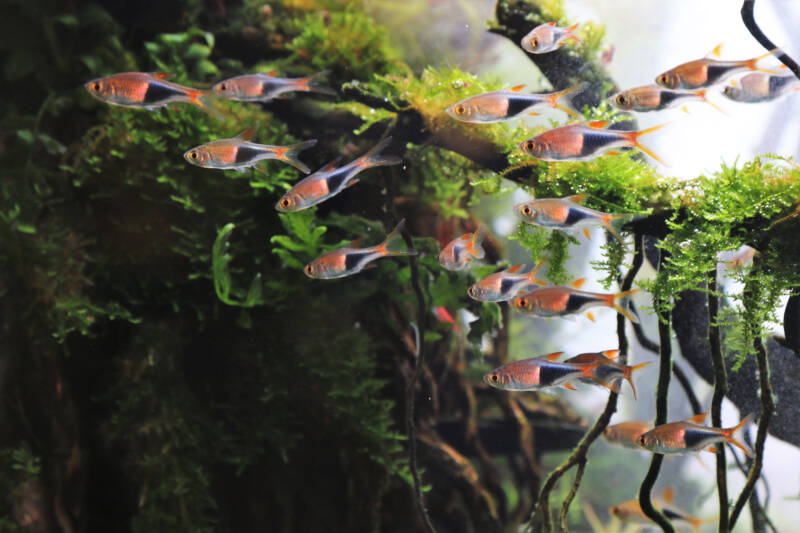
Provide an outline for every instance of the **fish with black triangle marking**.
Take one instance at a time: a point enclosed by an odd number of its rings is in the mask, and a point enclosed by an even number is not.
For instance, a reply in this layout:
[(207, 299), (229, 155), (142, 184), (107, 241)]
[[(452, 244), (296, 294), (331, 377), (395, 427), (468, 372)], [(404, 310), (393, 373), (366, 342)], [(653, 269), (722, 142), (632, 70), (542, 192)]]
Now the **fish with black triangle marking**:
[(568, 382), (581, 378), (599, 379), (594, 372), (601, 362), (589, 363), (556, 362), (558, 358), (563, 355), (563, 352), (556, 352), (539, 357), (515, 361), (497, 368), (483, 377), (484, 382), (496, 388), (512, 391), (532, 391), (562, 385), (570, 389), (575, 390)]
[[(583, 89), (586, 84), (579, 84), (560, 91), (548, 93), (521, 93), (525, 85), (518, 85), (507, 90), (494, 91), (476, 95), (457, 102), (445, 109), (450, 116), (459, 121), (470, 123), (492, 123), (508, 121), (520, 115), (525, 112), (538, 107), (550, 107), (561, 110), (572, 116), (579, 116), (575, 111), (559, 102), (562, 98), (570, 94)], [(535, 112), (529, 112), (530, 115), (539, 115)]]
[(241, 75), (226, 79), (214, 85), (211, 90), (217, 95), (230, 100), (252, 102), (267, 102), (276, 98), (284, 97), (291, 92), (310, 92), (328, 95), (337, 95), (334, 90), (319, 83), (319, 78), (324, 77), (329, 72), (323, 71), (308, 77), (298, 78), (282, 78), (276, 77), (277, 71), (272, 71), (267, 73), (258, 73)]
[(84, 84), (84, 88), (95, 98), (108, 104), (125, 107), (155, 110), (176, 103), (189, 103), (195, 105), (212, 114), (219, 117), (219, 113), (209, 106), (209, 99), (213, 96), (209, 91), (191, 88), (168, 81), (172, 74), (167, 73), (125, 72), (92, 80)]
[(392, 137), (387, 137), (366, 153), (360, 157), (343, 166), (336, 168), (338, 158), (300, 181), (281, 197), (274, 207), (278, 212), (293, 212), (303, 210), (320, 203), (338, 194), (347, 188), (356, 184), (359, 180), (356, 175), (373, 167), (396, 165), (403, 161), (400, 157), (384, 155), (380, 153), (392, 142)]
[(475, 300), (490, 302), (508, 301), (521, 291), (529, 287), (539, 285), (547, 285), (544, 281), (536, 279), (536, 274), (543, 265), (547, 258), (545, 256), (530, 272), (524, 273), (525, 265), (518, 265), (489, 275), (479, 281), (468, 288), (468, 295)]
[(604, 226), (618, 241), (622, 242), (622, 238), (617, 231), (619, 227), (640, 215), (633, 214), (615, 214), (607, 213), (586, 207), (580, 204), (586, 197), (585, 193), (562, 198), (544, 198), (536, 199), (516, 205), (514, 209), (526, 223), (566, 231), (582, 229), (586, 238), (590, 239), (589, 228), (596, 225)]
[(647, 362), (636, 365), (625, 365), (614, 360), (619, 350), (613, 349), (600, 352), (593, 352), (583, 353), (568, 359), (564, 362), (575, 363), (600, 363), (595, 372), (598, 379), (581, 378), (579, 381), (592, 384), (598, 384), (616, 393), (620, 393), (620, 384), (622, 380), (628, 381), (631, 387), (635, 401), (638, 397), (632, 375), (635, 372), (651, 364), (651, 362)]
[(485, 237), (485, 233), (480, 228), (474, 232), (465, 234), (449, 242), (441, 251), (438, 257), (438, 260), (441, 266), (448, 270), (455, 271), (461, 270), (467, 266), (473, 259), (482, 259), (485, 255), (482, 243)]
[(640, 446), (655, 453), (664, 454), (689, 453), (705, 450), (715, 452), (714, 444), (727, 442), (739, 448), (749, 456), (751, 452), (741, 443), (733, 437), (734, 433), (741, 429), (749, 422), (751, 415), (746, 416), (739, 424), (730, 428), (723, 428), (709, 427), (700, 425), (707, 417), (709, 413), (703, 413), (682, 421), (669, 423), (658, 426), (640, 436), (639, 442)]
[[(309, 277), (317, 279), (334, 279), (354, 275), (365, 269), (373, 267), (372, 262), (381, 258), (393, 256), (409, 256), (418, 254), (415, 250), (406, 248), (401, 233), (405, 223), (403, 218), (383, 242), (377, 245), (365, 248), (358, 248), (359, 240), (354, 241), (347, 246), (332, 251), (322, 255), (305, 266), (304, 273)], [(403, 243), (403, 249), (395, 248), (399, 243)]]
[(551, 52), (563, 46), (567, 39), (574, 39), (577, 43), (582, 44), (582, 40), (576, 36), (575, 32), (579, 26), (579, 22), (567, 27), (558, 27), (555, 22), (547, 22), (536, 27), (523, 37), (520, 43), (523, 49), (529, 53), (535, 54), (539, 54)]
[[(622, 305), (618, 304), (617, 300), (624, 299), (637, 292), (638, 288), (615, 294), (606, 294), (579, 290), (585, 281), (585, 277), (574, 281), (568, 287), (564, 285), (536, 288), (529, 292), (517, 296), (510, 301), (511, 308), (525, 315), (542, 318), (563, 317), (584, 312), (593, 307), (609, 307), (626, 317), (630, 322), (638, 323), (638, 319)], [(596, 320), (591, 312), (587, 312), (586, 316), (592, 321)]]
[(243, 171), (250, 167), (254, 167), (258, 162), (271, 159), (283, 161), (293, 166), (306, 174), (310, 172), (309, 168), (298, 159), (299, 153), (315, 145), (317, 140), (310, 140), (286, 146), (274, 146), (255, 143), (249, 140), (257, 128), (253, 127), (232, 138), (216, 140), (187, 150), (183, 155), (188, 163), (205, 168)]

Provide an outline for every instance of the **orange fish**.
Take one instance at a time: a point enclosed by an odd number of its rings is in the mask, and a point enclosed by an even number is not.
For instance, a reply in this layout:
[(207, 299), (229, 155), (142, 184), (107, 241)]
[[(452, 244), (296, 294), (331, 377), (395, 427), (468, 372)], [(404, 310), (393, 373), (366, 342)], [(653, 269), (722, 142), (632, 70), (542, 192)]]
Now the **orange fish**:
[(403, 241), (400, 232), (405, 223), (404, 218), (386, 238), (381, 244), (366, 248), (355, 248), (359, 241), (355, 241), (348, 246), (326, 253), (305, 266), (304, 271), (307, 276), (318, 279), (330, 279), (350, 276), (373, 266), (368, 263), (387, 256), (409, 256), (418, 254), (415, 250), (398, 250), (389, 248), (396, 243)]
[[(572, 282), (571, 286), (557, 286), (537, 288), (526, 294), (520, 295), (511, 300), (511, 307), (521, 313), (532, 316), (544, 318), (555, 317), (563, 317), (573, 314), (580, 313), (590, 308), (599, 306), (610, 307), (627, 318), (632, 322), (638, 323), (638, 319), (615, 301), (639, 291), (634, 289), (617, 294), (606, 294), (582, 291), (577, 289), (584, 283), (585, 277)], [(590, 320), (595, 321), (591, 312), (586, 314)]]
[(179, 102), (191, 103), (211, 112), (206, 100), (211, 95), (206, 91), (187, 87), (165, 80), (172, 74), (162, 73), (126, 72), (92, 80), (83, 85), (89, 94), (101, 101), (114, 105), (152, 110)]
[[(724, 81), (735, 74), (745, 71), (760, 71), (774, 74), (778, 73), (757, 67), (759, 61), (781, 51), (776, 48), (758, 57), (746, 60), (734, 61), (726, 61), (714, 59), (707, 57), (682, 64), (659, 75), (656, 79), (656, 84), (669, 89), (698, 89), (711, 86)], [(719, 56), (720, 46), (715, 48), (710, 55)]]
[(446, 269), (455, 271), (463, 269), (473, 258), (478, 259), (482, 259), (485, 255), (482, 243), (484, 236), (480, 234), (480, 229), (474, 232), (465, 234), (460, 237), (453, 240), (442, 249), (438, 257), (440, 265)]
[(775, 75), (757, 72), (749, 74), (738, 80), (732, 80), (731, 85), (724, 87), (723, 94), (730, 99), (738, 102), (749, 103), (756, 103), (774, 100), (790, 93), (800, 91), (800, 80), (793, 74)]
[(502, 366), (487, 374), (482, 378), (486, 383), (496, 388), (514, 391), (527, 391), (538, 390), (548, 387), (563, 385), (567, 388), (574, 390), (569, 381), (583, 377), (598, 379), (594, 373), (595, 368), (602, 363), (577, 363), (555, 362), (564, 352), (557, 352), (539, 357), (516, 361)]
[[(699, 531), (699, 527), (704, 524), (714, 522), (714, 520), (702, 520), (682, 511), (678, 510), (673, 506), (674, 492), (674, 487), (669, 487), (663, 491), (659, 498), (654, 501), (666, 518), (672, 521), (686, 521), (695, 531)], [(624, 502), (610, 508), (610, 513), (622, 521), (630, 521), (641, 522), (649, 524), (653, 522), (645, 515), (640, 506), (638, 499)]]
[(317, 80), (328, 73), (324, 71), (306, 78), (280, 78), (274, 77), (275, 71), (265, 74), (261, 73), (241, 75), (224, 80), (214, 85), (211, 90), (219, 96), (232, 100), (266, 102), (290, 92), (314, 92), (329, 95), (337, 95), (333, 89), (320, 85)]
[(190, 163), (204, 168), (244, 170), (249, 167), (255, 166), (259, 161), (269, 159), (277, 159), (285, 162), (305, 173), (309, 173), (310, 169), (297, 158), (300, 152), (315, 145), (317, 141), (311, 140), (287, 146), (273, 146), (254, 143), (249, 141), (256, 128), (251, 128), (232, 138), (218, 140), (201, 145), (184, 152), (184, 158)]
[(620, 423), (615, 425), (607, 426), (603, 433), (604, 438), (610, 443), (631, 449), (641, 450), (639, 443), (641, 435), (653, 428), (652, 424), (644, 421), (630, 421)]
[(722, 112), (720, 108), (706, 98), (707, 90), (703, 89), (695, 90), (672, 90), (663, 88), (657, 85), (648, 85), (630, 89), (616, 93), (608, 98), (608, 102), (616, 108), (627, 111), (647, 112), (661, 110), (681, 105), (687, 101), (697, 100), (705, 102)]
[(361, 172), (373, 167), (395, 165), (402, 162), (401, 157), (381, 155), (380, 152), (391, 143), (392, 137), (387, 137), (364, 155), (341, 167), (335, 168), (336, 160), (306, 177), (291, 188), (275, 205), (275, 209), (281, 212), (293, 212), (303, 210), (320, 203), (354, 185), (360, 181), (355, 176)]
[(550, 22), (538, 26), (532, 30), (522, 38), (521, 43), (522, 48), (529, 53), (540, 54), (550, 52), (555, 50), (562, 46), (567, 39), (572, 39), (582, 44), (582, 41), (573, 33), (577, 30), (579, 23), (573, 25), (568, 27), (557, 27), (555, 22)]
[(545, 282), (536, 279), (535, 276), (537, 272), (543, 265), (546, 259), (544, 257), (529, 273), (519, 273), (524, 267), (524, 265), (518, 265), (508, 269), (489, 275), (468, 288), (468, 295), (472, 298), (479, 301), (497, 302), (509, 300), (520, 291), (529, 286), (534, 285), (545, 285)]
[(639, 143), (638, 138), (643, 135), (653, 132), (667, 125), (666, 123), (640, 131), (625, 131), (605, 129), (610, 123), (609, 121), (593, 121), (588, 123), (567, 125), (555, 128), (522, 142), (519, 147), (523, 152), (536, 158), (548, 161), (587, 161), (605, 154), (616, 147), (636, 147), (660, 163), (665, 164), (656, 154)]
[(537, 199), (516, 205), (513, 209), (520, 214), (525, 222), (554, 229), (569, 230), (583, 228), (585, 237), (590, 238), (588, 226), (601, 225), (606, 227), (618, 241), (623, 242), (621, 237), (612, 223), (620, 223), (623, 219), (636, 216), (629, 214), (608, 214), (578, 204), (586, 198), (585, 193), (562, 198), (547, 198)]
[[(514, 87), (509, 90), (488, 92), (470, 97), (448, 107), (445, 111), (452, 117), (463, 122), (474, 123), (491, 123), (511, 120), (529, 109), (544, 105), (559, 109), (574, 116), (579, 116), (573, 110), (558, 103), (559, 99), (584, 87), (583, 83), (558, 92), (548, 93), (536, 93), (524, 94), (520, 92), (525, 86), (519, 85)], [(534, 115), (539, 113), (530, 113)]]
[[(640, 436), (639, 443), (642, 447), (659, 454), (668, 454), (697, 452), (718, 442), (728, 442), (740, 448), (749, 456), (752, 453), (732, 436), (735, 432), (747, 424), (751, 417), (750, 414), (735, 426), (730, 428), (717, 428), (698, 425), (704, 421), (708, 414), (704, 413), (690, 418), (684, 421), (669, 423), (658, 426)], [(708, 451), (715, 451), (712, 446)]]
[[(616, 355), (619, 350), (607, 350), (601, 353), (583, 353), (568, 359), (564, 362), (579, 363), (600, 363), (595, 372), (599, 379), (600, 384), (608, 388), (616, 393), (620, 393), (620, 383), (622, 379), (627, 380), (632, 388), (634, 399), (637, 399), (637, 392), (632, 377), (632, 373), (645, 367), (652, 362), (647, 362), (637, 365), (630, 366), (620, 363), (614, 362), (611, 357)], [(589, 383), (594, 383), (599, 382), (596, 380), (590, 380), (582, 379), (580, 380)]]

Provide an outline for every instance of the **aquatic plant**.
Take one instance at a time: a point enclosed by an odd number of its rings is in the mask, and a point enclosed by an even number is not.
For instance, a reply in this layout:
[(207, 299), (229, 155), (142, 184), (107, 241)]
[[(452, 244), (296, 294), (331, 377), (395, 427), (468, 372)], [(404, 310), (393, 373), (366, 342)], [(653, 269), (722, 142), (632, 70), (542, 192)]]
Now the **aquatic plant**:
[[(781, 402), (774, 413), (764, 324), (773, 317), (779, 296), (790, 292), (785, 345), (799, 351), (796, 234), (800, 170), (763, 156), (683, 183), (661, 175), (630, 151), (584, 163), (538, 163), (520, 154), (518, 144), (540, 130), (504, 123), (478, 128), (452, 120), (443, 110), (455, 101), (505, 85), (452, 67), (410, 68), (402, 51), (360, 2), (298, 1), (271, 4), (247, 1), (239, 5), (162, 2), (155, 20), (120, 6), (85, 5), (70, 11), (41, 0), (0, 8), (9, 46), (4, 76), (13, 98), (3, 100), (3, 179), (0, 183), (0, 291), (4, 320), (0, 372), (3, 400), (0, 466), (3, 470), (0, 530), (25, 525), (24, 510), (45, 528), (108, 530), (124, 525), (135, 531), (298, 530), (465, 529), (499, 531), (529, 522), (538, 529), (567, 528), (570, 507), (589, 468), (587, 453), (616, 410), (616, 393), (589, 429), (558, 400), (543, 396), (515, 397), (482, 387), (479, 376), (508, 358), (508, 308), (469, 299), (466, 288), (495, 269), (491, 264), (456, 273), (443, 270), (436, 259), (440, 244), (479, 225), (469, 209), (481, 196), (503, 196), (509, 181), (537, 197), (587, 194), (590, 208), (638, 215), (624, 229), (633, 234), (633, 255), (622, 242), (608, 242), (600, 268), (607, 284), (630, 288), (646, 259), (659, 271), (647, 284), (660, 323), (658, 344), (633, 327), (638, 339), (661, 356), (656, 421), (667, 421), (665, 400), (671, 372), (680, 380), (696, 412), (700, 405), (670, 354), (671, 330), (676, 331), (684, 355), (705, 379), (717, 379), (711, 417), (718, 426), (722, 398), (760, 391), (762, 410), (748, 482), (728, 515), (724, 449), (717, 458), (720, 507), (732, 528), (759, 477), (767, 431), (800, 445), (787, 388), (774, 384)], [(316, 169), (343, 152), (352, 159), (387, 134), (405, 165), (372, 170), (335, 200), (295, 214), (276, 214), (273, 202), (302, 176), (278, 161), (244, 173), (188, 166), (179, 156), (188, 147), (237, 134), (255, 124), (257, 141), (281, 145), (315, 137), (321, 142), (307, 158)], [(223, 76), (274, 69), (298, 77), (326, 69), (337, 98), (298, 95), (260, 105), (216, 100), (222, 121), (194, 107), (176, 106), (157, 113), (99, 105), (79, 87), (87, 79), (125, 70), (169, 70), (177, 82), (206, 87)], [(584, 23), (580, 35), (586, 45), (531, 58), (556, 91), (586, 80), (589, 87), (574, 100), (585, 117), (633, 128), (630, 118), (609, 108), (603, 97), (616, 89), (597, 59), (603, 27)], [(404, 216), (409, 222), (405, 239), (420, 257), (388, 262), (348, 280), (314, 284), (301, 273), (309, 260), (356, 239), (375, 244)], [(532, 25), (567, 18), (560, 1), (499, 0), (490, 29), (517, 44)], [(547, 280), (560, 284), (572, 278), (565, 265), (574, 237), (521, 224), (512, 237), (536, 261), (548, 254)], [(753, 266), (737, 273), (746, 288), (739, 296), (723, 295), (716, 283), (717, 253), (746, 243), (760, 250)], [(673, 526), (649, 504), (661, 461), (656, 455), (641, 488), (642, 508), (667, 531)], [(567, 450), (565, 461), (548, 474), (540, 465), (543, 453)], [(616, 324), (621, 358), (629, 352), (625, 321)], [(478, 318), (468, 326), (457, 315), (451, 324), (440, 308), (451, 314), (463, 308)], [(491, 238), (487, 243), (487, 262), (498, 262), (502, 249)], [(575, 467), (573, 483), (555, 492), (558, 481)], [(659, 260), (647, 253), (646, 240), (657, 242)], [(555, 517), (549, 504), (557, 498), (562, 506)]]

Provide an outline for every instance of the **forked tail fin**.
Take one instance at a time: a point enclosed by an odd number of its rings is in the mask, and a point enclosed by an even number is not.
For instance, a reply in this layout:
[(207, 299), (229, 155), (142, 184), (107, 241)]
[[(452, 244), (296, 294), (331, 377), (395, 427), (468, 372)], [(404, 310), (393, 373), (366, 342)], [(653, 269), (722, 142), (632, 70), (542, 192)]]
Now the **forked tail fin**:
[(275, 150), (277, 158), (293, 166), (304, 173), (308, 174), (311, 170), (307, 166), (298, 159), (299, 153), (317, 144), (317, 140), (313, 139), (310, 140), (279, 148)]
[(336, 91), (329, 87), (323, 85), (319, 83), (318, 79), (326, 76), (330, 71), (324, 70), (306, 78), (301, 78), (298, 82), (298, 90), (336, 96)]
[(577, 43), (582, 44), (583, 44), (583, 41), (575, 35), (574, 31), (575, 32), (579, 26), (580, 23), (576, 23), (571, 26), (565, 29), (565, 30), (568, 34), (568, 38), (574, 39)]
[(758, 67), (757, 64), (760, 61), (770, 56), (775, 55), (782, 53), (782, 49), (778, 47), (771, 50), (755, 58), (748, 60), (746, 60), (742, 63), (750, 70), (757, 71), (772, 74), (781, 74), (781, 72), (774, 70), (767, 69)]
[(380, 166), (386, 166), (395, 165), (401, 163), (402, 159), (396, 156), (381, 155), (380, 152), (386, 148), (392, 142), (392, 138), (390, 135), (355, 161), (358, 166), (365, 168)]
[(469, 245), (470, 246), (472, 255), (477, 259), (481, 259), (485, 256), (485, 252), (482, 244), (486, 235), (484, 230), (483, 232), (481, 227), (480, 227), (474, 231), (472, 238)]
[(695, 94), (699, 97), (706, 103), (710, 105), (720, 112), (727, 116), (728, 114), (720, 107), (714, 103), (707, 99), (707, 89), (702, 89), (694, 91), (694, 95)]
[(402, 219), (381, 244), (374, 247), (374, 250), (386, 256), (405, 256), (418, 255), (416, 250), (406, 248), (402, 250), (392, 249), (390, 247), (399, 243), (402, 242), (405, 248), (405, 242), (402, 237), (401, 232), (405, 224), (405, 219)]
[(733, 427), (723, 430), (723, 434), (728, 442), (737, 447), (743, 450), (748, 456), (752, 456), (752, 453), (741, 443), (733, 437), (733, 434), (746, 425), (751, 419), (752, 415), (747, 415), (740, 423)]
[(546, 285), (546, 281), (538, 280), (535, 277), (536, 273), (541, 269), (548, 257), (547, 255), (544, 255), (537, 265), (529, 272), (527, 274), (528, 278), (528, 282), (532, 285)]
[(623, 132), (623, 133), (632, 144), (634, 146), (658, 162), (665, 166), (670, 166), (648, 148), (639, 143), (638, 138), (649, 133), (656, 131), (670, 124), (670, 121), (644, 130), (639, 131)]
[(625, 378), (629, 383), (631, 387), (633, 392), (634, 400), (638, 399), (636, 390), (632, 376), (633, 372), (645, 367), (652, 362), (646, 362), (637, 365), (625, 367)]
[(223, 120), (226, 118), (224, 114), (212, 106), (212, 101), (217, 98), (213, 91), (194, 89), (190, 89), (186, 94), (189, 98), (191, 103), (199, 107), (218, 120)]
[(576, 117), (580, 117), (580, 115), (570, 108), (560, 104), (558, 102), (561, 98), (571, 93), (584, 89), (588, 85), (585, 83), (581, 83), (550, 95), (547, 98), (548, 103), (553, 107), (561, 110)]
[(616, 300), (625, 299), (629, 296), (639, 291), (638, 287), (630, 290), (615, 294), (604, 295), (605, 303), (627, 318), (629, 320), (634, 323), (639, 323), (639, 320), (622, 305), (618, 304)]

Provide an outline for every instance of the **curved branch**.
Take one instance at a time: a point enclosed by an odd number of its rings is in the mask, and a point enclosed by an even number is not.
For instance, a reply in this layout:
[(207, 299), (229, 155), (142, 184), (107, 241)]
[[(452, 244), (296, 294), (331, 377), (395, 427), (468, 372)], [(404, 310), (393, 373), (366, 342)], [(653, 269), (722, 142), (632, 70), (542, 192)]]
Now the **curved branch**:
[[(753, 12), (754, 8), (755, 0), (744, 0), (741, 10), (741, 14), (744, 25), (753, 36), (765, 49), (770, 50), (778, 48), (761, 30), (755, 21)], [(787, 53), (783, 52), (776, 57), (785, 65), (800, 79), (800, 67)]]
[[(708, 303), (709, 327), (708, 334), (713, 365), (715, 374), (714, 389), (711, 406), (712, 427), (722, 427), (721, 416), (722, 402), (727, 392), (727, 374), (722, 353), (720, 331), (718, 320), (717, 272), (716, 267), (709, 275), (708, 286), (709, 290)], [(725, 446), (719, 446), (716, 455), (716, 471), (719, 507), (719, 519), (718, 532), (723, 533), (728, 532), (728, 503), (726, 461)]]
[[(659, 320), (658, 328), (659, 332), (660, 358), (659, 374), (656, 391), (656, 417), (653, 426), (658, 426), (667, 423), (668, 405), (668, 390), (671, 372), (672, 360), (670, 330), (670, 314), (664, 315), (659, 311), (663, 302), (655, 301), (654, 304)], [(674, 533), (675, 530), (670, 521), (658, 510), (653, 506), (651, 496), (652, 489), (658, 477), (663, 459), (663, 454), (653, 454), (650, 466), (639, 490), (639, 503), (642, 510), (648, 517), (659, 525), (665, 533)], [(664, 269), (665, 252), (662, 251), (660, 269)]]

